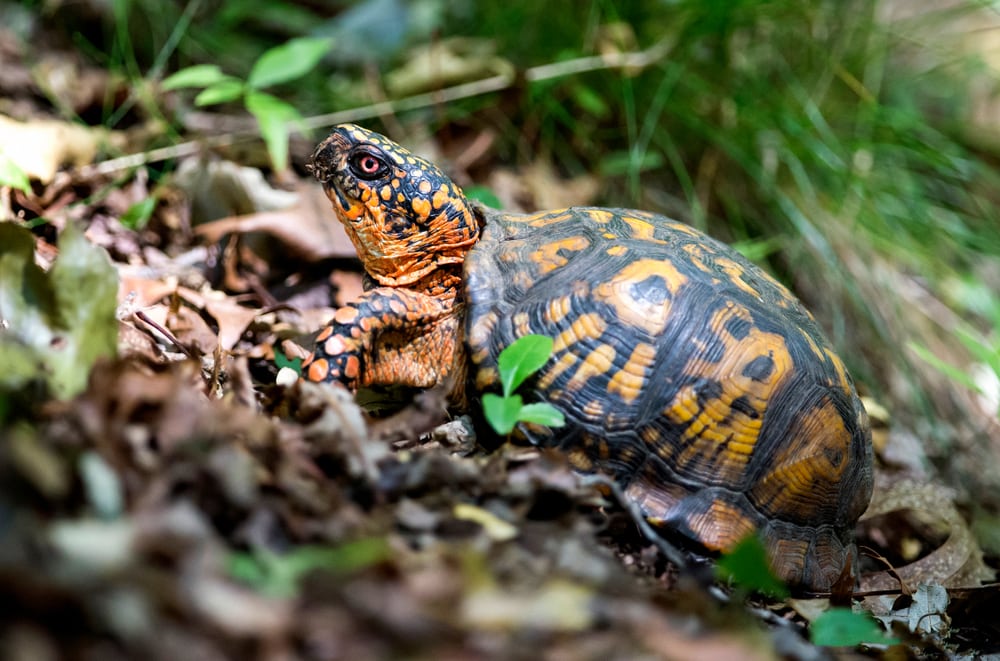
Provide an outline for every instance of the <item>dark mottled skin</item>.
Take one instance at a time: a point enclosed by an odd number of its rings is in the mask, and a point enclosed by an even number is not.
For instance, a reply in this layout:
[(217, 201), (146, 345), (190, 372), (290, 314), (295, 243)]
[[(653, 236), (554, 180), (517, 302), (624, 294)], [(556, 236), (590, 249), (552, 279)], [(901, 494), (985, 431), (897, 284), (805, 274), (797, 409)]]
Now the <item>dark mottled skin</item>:
[(505, 214), (470, 205), (459, 188), (436, 167), (380, 135), (349, 125), (338, 127), (317, 149), (312, 165), (374, 284), (358, 301), (342, 308), (321, 334), (305, 372), (313, 380), (339, 382), (351, 388), (381, 384), (426, 387), (453, 378), (452, 404), (463, 409), (481, 392), (498, 389), (496, 363), (499, 352), (519, 337), (534, 332), (554, 338), (554, 355), (528, 386), (530, 397), (551, 402), (566, 414), (568, 426), (555, 430), (522, 425), (517, 432), (536, 443), (561, 448), (579, 471), (609, 473), (663, 533), (711, 552), (727, 551), (749, 532), (760, 534), (777, 574), (796, 587), (823, 591), (857, 563), (852, 527), (869, 502), (872, 485), (872, 456), (868, 418), (846, 371), (810, 315), (783, 286), (728, 247), (687, 226), (650, 213), (617, 209), (575, 208), (525, 215)]

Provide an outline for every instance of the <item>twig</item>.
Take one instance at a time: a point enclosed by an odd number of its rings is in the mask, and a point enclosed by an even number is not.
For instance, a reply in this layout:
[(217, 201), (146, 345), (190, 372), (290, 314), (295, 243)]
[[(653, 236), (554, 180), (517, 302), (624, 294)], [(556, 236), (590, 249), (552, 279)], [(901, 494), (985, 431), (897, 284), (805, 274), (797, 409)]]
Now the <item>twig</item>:
[(199, 360), (199, 357), (192, 352), (189, 348), (185, 347), (173, 333), (152, 319), (142, 311), (140, 310), (133, 313), (136, 317), (160, 333), (190, 358), (194, 360)]
[[(310, 117), (289, 124), (291, 129), (307, 130), (433, 106), (504, 90), (514, 86), (516, 78), (512, 75), (497, 75), (491, 77), (403, 98)], [(529, 83), (569, 76), (594, 71), (621, 68), (645, 68), (665, 58), (672, 45), (669, 40), (663, 39), (646, 50), (591, 56), (537, 66), (525, 70), (524, 79)], [(248, 129), (189, 141), (170, 146), (115, 158), (82, 167), (77, 172), (83, 177), (106, 174), (164, 160), (192, 155), (204, 149), (228, 146), (249, 140), (260, 139), (259, 132)]]
[(684, 570), (688, 564), (687, 560), (682, 552), (656, 532), (646, 519), (640, 510), (638, 505), (627, 497), (618, 483), (605, 475), (593, 474), (581, 478), (581, 485), (586, 486), (599, 486), (607, 488), (622, 507), (628, 514), (643, 536), (659, 550), (665, 558), (680, 570)]

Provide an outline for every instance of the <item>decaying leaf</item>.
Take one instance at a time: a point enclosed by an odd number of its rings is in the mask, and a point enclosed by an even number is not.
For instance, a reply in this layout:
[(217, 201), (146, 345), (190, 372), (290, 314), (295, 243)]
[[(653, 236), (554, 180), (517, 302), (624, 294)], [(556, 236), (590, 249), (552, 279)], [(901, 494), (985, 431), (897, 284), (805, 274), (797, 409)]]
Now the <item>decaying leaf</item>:
[(496, 54), (495, 44), (491, 40), (455, 37), (447, 39), (440, 39), (414, 49), (401, 67), (385, 75), (386, 88), (392, 96), (406, 96), (420, 92), (496, 75), (512, 78), (514, 71), (512, 65)]
[(983, 554), (964, 519), (953, 503), (953, 491), (940, 485), (915, 481), (910, 479), (899, 479), (891, 482), (884, 478), (878, 480), (872, 502), (862, 519), (863, 522), (892, 512), (909, 511), (927, 524), (938, 526), (947, 533), (947, 539), (942, 545), (918, 560), (904, 566), (893, 568), (894, 576), (885, 570), (864, 575), (861, 581), (861, 591), (892, 590), (902, 589), (904, 593), (911, 594), (920, 584), (933, 584), (951, 587), (974, 586), (985, 580), (992, 580), (993, 572), (983, 563)]

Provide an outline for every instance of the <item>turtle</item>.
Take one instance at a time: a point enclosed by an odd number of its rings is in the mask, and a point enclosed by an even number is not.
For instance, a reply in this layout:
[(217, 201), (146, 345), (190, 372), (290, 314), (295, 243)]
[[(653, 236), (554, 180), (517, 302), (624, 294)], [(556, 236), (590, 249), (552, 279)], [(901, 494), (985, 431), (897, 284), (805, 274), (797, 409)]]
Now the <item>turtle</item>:
[(708, 558), (730, 551), (748, 535), (759, 535), (774, 573), (796, 590), (823, 592), (857, 575), (857, 551), (852, 530), (873, 493), (871, 425), (851, 377), (810, 313), (781, 283), (729, 246), (688, 225), (651, 212), (614, 208), (577, 207), (523, 214), (503, 212), (472, 202), (440, 168), (381, 134), (344, 123), (317, 146), (309, 164), (358, 253), (365, 272), (365, 290), (358, 299), (337, 309), (302, 368), (305, 379), (348, 387), (401, 386), (424, 388), (451, 383), (449, 401), (456, 410), (474, 411), (483, 393), (499, 390), (498, 355), (522, 335), (539, 334), (553, 338), (552, 357), (525, 385), (525, 399), (549, 402), (563, 413), (567, 425), (556, 429), (521, 423), (515, 433), (543, 447), (557, 448), (576, 471), (606, 475), (658, 533)]

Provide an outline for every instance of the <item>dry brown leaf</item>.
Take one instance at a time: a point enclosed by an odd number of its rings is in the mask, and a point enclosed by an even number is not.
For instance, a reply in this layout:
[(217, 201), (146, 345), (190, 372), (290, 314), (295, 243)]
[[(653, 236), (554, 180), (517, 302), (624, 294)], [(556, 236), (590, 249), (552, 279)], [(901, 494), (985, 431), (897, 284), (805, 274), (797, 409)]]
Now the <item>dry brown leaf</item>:
[[(954, 492), (939, 484), (918, 482), (908, 478), (897, 479), (891, 482), (884, 478), (878, 481), (872, 501), (861, 522), (900, 510), (910, 510), (922, 520), (939, 525), (947, 530), (948, 537), (941, 546), (923, 558), (894, 570), (905, 585), (904, 592), (908, 593), (921, 584), (939, 584), (948, 587), (974, 586), (985, 580), (993, 580), (993, 572), (983, 563), (983, 554), (964, 519), (953, 502)], [(900, 582), (887, 571), (864, 574), (861, 581), (861, 591), (900, 590)]]
[[(172, 311), (168, 305), (154, 305), (143, 310), (146, 316), (156, 323), (172, 332), (180, 343), (187, 348), (196, 350), (203, 355), (212, 355), (218, 343), (218, 338), (216, 334), (195, 310), (183, 305), (179, 306), (176, 311)], [(163, 338), (169, 342), (171, 338)]]
[(266, 233), (278, 239), (306, 261), (314, 261), (334, 257), (354, 257), (356, 253), (341, 224), (335, 220), (329, 208), (329, 203), (318, 184), (306, 183), (299, 187), (299, 200), (290, 208), (225, 217), (203, 224), (196, 228), (195, 233), (208, 242), (220, 241), (227, 234), (261, 232)]
[(357, 300), (363, 292), (363, 283), (361, 273), (335, 270), (330, 275), (330, 280), (336, 288), (335, 301), (338, 306), (342, 306), (349, 302)]
[(221, 348), (226, 351), (232, 350), (239, 341), (248, 327), (259, 315), (259, 310), (248, 308), (238, 304), (228, 298), (217, 299), (208, 297), (205, 302), (205, 309), (216, 321), (219, 327), (218, 336), (218, 343)]
[(134, 309), (141, 309), (158, 303), (165, 297), (175, 292), (177, 288), (177, 283), (158, 279), (149, 279), (124, 273), (120, 270), (121, 277), (119, 289), (119, 301), (126, 301), (129, 306)]

